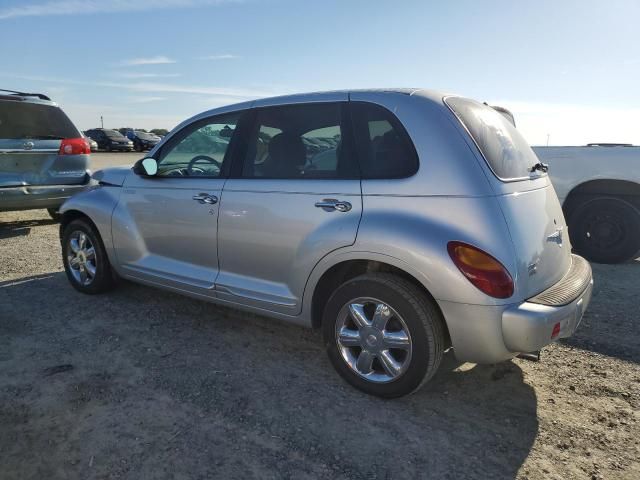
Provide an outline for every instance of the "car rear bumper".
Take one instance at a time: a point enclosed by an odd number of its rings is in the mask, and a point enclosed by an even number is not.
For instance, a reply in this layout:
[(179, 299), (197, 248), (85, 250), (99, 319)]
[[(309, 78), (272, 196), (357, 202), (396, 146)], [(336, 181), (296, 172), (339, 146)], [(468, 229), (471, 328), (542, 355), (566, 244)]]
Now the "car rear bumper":
[(557, 340), (571, 336), (579, 325), (583, 315), (590, 302), (593, 288), (593, 281), (591, 269), (588, 263), (580, 257), (573, 256), (572, 266), (563, 279), (548, 289), (522, 303), (504, 306), (489, 306), (461, 304), (452, 302), (439, 302), (448, 327), (456, 357), (460, 360), (478, 363), (494, 363), (511, 358), (520, 353), (536, 351)]
[(23, 210), (46, 208), (57, 208), (69, 198), (75, 194), (81, 192), (89, 186), (89, 182), (77, 185), (57, 185), (35, 186), (6, 187), (0, 188), (0, 211)]

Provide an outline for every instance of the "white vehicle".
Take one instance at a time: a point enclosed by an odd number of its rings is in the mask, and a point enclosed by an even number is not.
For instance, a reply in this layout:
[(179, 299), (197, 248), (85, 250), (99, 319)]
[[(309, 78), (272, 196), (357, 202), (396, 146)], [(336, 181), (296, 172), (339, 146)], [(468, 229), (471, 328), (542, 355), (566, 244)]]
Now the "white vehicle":
[(601, 263), (619, 263), (631, 260), (640, 255), (640, 147), (623, 144), (590, 144), (586, 146), (552, 147), (533, 147), (540, 161), (549, 165), (549, 173), (556, 192), (561, 202), (569, 230), (570, 238), (575, 251), (591, 261)]
[[(598, 263), (622, 263), (640, 256), (640, 147), (629, 144), (591, 143), (585, 146), (532, 147), (540, 161), (549, 167), (549, 175), (562, 206), (574, 250), (589, 260)], [(502, 107), (492, 106), (499, 112), (515, 126), (514, 114)]]

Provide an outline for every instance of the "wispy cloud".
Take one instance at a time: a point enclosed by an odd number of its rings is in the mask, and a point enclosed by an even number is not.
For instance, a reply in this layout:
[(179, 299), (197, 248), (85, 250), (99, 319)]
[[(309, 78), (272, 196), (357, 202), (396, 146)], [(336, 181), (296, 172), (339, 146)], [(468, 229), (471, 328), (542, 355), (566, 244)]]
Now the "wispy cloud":
[(36, 2), (8, 7), (0, 8), (0, 20), (19, 17), (40, 16), (82, 15), (100, 13), (109, 13), (177, 8), (192, 8), (216, 5), (227, 3), (237, 3), (242, 0), (138, 0), (134, 1), (128, 0), (50, 0), (45, 2)]
[(132, 97), (128, 99), (129, 104), (130, 103), (148, 103), (162, 101), (166, 99), (163, 97)]
[(134, 66), (149, 65), (168, 64), (172, 64), (176, 63), (176, 61), (165, 56), (159, 55), (158, 56), (139, 58), (135, 58), (122, 61), (119, 65), (122, 66)]
[(176, 78), (182, 75), (179, 73), (149, 73), (131, 72), (126, 73), (119, 73), (114, 76), (121, 78), (133, 79), (154, 78)]
[(239, 56), (232, 54), (218, 54), (216, 55), (211, 55), (198, 57), (198, 59), (203, 60), (210, 60), (214, 61), (219, 60), (223, 60), (236, 59), (240, 58)]
[(82, 86), (94, 88), (99, 87), (122, 89), (136, 92), (157, 93), (176, 93), (206, 95), (234, 98), (238, 101), (270, 96), (278, 94), (287, 93), (282, 91), (272, 91), (255, 88), (233, 88), (209, 86), (203, 86), (179, 84), (173, 84), (150, 82), (123, 82), (87, 81), (71, 79), (47, 77), (30, 75), (24, 75), (0, 73), (0, 77), (26, 80), (39, 82), (54, 83)]

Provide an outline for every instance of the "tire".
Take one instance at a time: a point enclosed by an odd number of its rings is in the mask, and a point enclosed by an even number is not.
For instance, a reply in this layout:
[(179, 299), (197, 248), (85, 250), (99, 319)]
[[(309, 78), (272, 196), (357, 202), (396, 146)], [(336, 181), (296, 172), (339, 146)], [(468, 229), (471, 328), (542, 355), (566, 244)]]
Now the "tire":
[[(435, 374), (442, 360), (444, 345), (444, 320), (434, 301), (413, 284), (395, 275), (383, 273), (372, 273), (362, 275), (346, 282), (335, 291), (328, 301), (324, 311), (322, 322), (323, 338), (329, 358), (337, 372), (350, 384), (365, 393), (385, 398), (394, 398), (409, 394), (417, 390)], [(359, 327), (356, 323), (352, 308), (364, 313), (372, 323)], [(377, 318), (387, 318), (383, 329), (375, 329), (376, 317), (372, 311), (387, 313)], [(391, 338), (395, 345), (402, 345), (402, 349), (388, 346)], [(363, 353), (365, 368), (358, 370)], [(402, 367), (394, 370), (388, 368), (388, 364)], [(389, 355), (395, 362), (389, 362)]]
[[(77, 290), (86, 294), (98, 294), (111, 290), (115, 285), (115, 278), (102, 241), (100, 236), (93, 225), (86, 219), (75, 219), (65, 227), (62, 237), (62, 253), (65, 272), (70, 283)], [(82, 250), (83, 255), (76, 254), (71, 240), (76, 240), (76, 250)], [(77, 259), (84, 260), (84, 265), (79, 265)], [(81, 240), (82, 235), (86, 236), (84, 245)], [(82, 266), (84, 266), (85, 274), (82, 274)], [(92, 246), (93, 254), (89, 253)]]
[(57, 209), (53, 208), (51, 208), (47, 209), (47, 211), (50, 216), (54, 221), (58, 222), (61, 220), (61, 216)]
[(593, 199), (582, 204), (571, 214), (569, 222), (569, 230), (571, 241), (575, 251), (587, 259), (596, 263), (614, 264), (628, 261), (634, 259), (640, 249), (640, 211), (629, 203), (621, 199), (613, 197)]

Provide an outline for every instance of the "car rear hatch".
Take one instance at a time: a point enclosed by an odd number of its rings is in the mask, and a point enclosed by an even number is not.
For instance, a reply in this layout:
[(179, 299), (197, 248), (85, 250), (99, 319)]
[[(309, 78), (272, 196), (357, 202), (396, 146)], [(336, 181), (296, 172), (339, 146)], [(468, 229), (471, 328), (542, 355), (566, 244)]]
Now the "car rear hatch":
[(504, 116), (485, 104), (458, 97), (448, 97), (445, 101), (467, 131), (486, 163), (487, 171), (510, 232), (516, 257), (515, 294), (519, 300), (527, 299), (536, 295), (562, 279), (571, 267), (571, 247), (561, 206), (545, 169), (515, 126)]
[(3, 95), (0, 99), (0, 188), (26, 186), (71, 185), (86, 183), (89, 155), (85, 153), (78, 154), (78, 148), (67, 149), (69, 153), (61, 152), (62, 140), (81, 139), (82, 135), (59, 107), (53, 103), (26, 100), (22, 97)]

